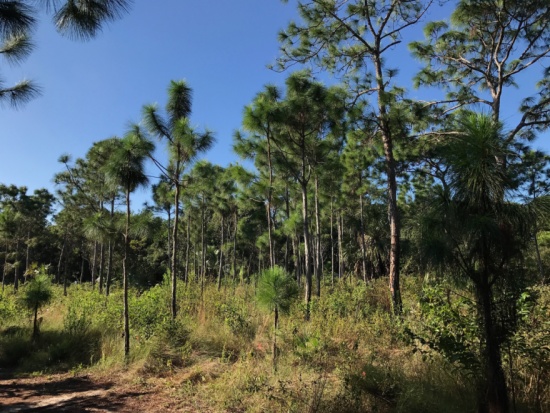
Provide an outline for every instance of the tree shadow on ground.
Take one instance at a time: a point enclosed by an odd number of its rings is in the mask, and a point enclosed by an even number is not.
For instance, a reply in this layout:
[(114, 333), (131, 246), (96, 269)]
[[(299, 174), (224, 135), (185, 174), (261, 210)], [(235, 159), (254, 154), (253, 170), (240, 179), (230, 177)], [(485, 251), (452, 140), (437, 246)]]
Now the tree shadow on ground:
[(4, 413), (27, 412), (89, 412), (93, 411), (120, 412), (126, 404), (126, 399), (137, 398), (147, 393), (132, 391), (126, 392), (110, 391), (114, 384), (110, 382), (97, 383), (85, 376), (83, 377), (70, 377), (48, 382), (41, 381), (33, 382), (19, 381), (12, 378), (0, 378), (0, 397), (1, 402), (0, 412)]

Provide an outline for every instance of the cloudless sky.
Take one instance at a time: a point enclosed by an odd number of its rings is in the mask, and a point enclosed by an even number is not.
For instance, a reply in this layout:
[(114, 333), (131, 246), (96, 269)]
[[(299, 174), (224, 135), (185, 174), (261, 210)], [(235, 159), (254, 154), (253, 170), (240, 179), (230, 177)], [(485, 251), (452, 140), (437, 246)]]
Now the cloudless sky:
[[(277, 34), (296, 13), (295, 8), (275, 0), (239, 0), (231, 1), (209, 0), (136, 0), (129, 14), (107, 26), (97, 38), (87, 42), (80, 42), (61, 37), (55, 30), (49, 16), (43, 15), (34, 36), (37, 49), (21, 64), (13, 68), (0, 60), (0, 74), (8, 86), (23, 78), (34, 79), (43, 89), (42, 95), (18, 110), (0, 107), (0, 183), (28, 186), (29, 191), (42, 187), (54, 190), (53, 175), (64, 167), (56, 161), (61, 154), (68, 153), (74, 159), (84, 157), (93, 142), (124, 133), (129, 122), (140, 122), (142, 105), (156, 102), (163, 110), (170, 80), (185, 79), (193, 90), (193, 104), (192, 123), (200, 129), (207, 127), (215, 132), (217, 143), (206, 157), (213, 162), (225, 165), (237, 159), (231, 150), (233, 130), (240, 128), (243, 108), (267, 82), (282, 84), (286, 75), (269, 70), (266, 65), (273, 63), (278, 54)], [(150, 165), (147, 172), (158, 177), (158, 172)], [(160, 153), (165, 146), (157, 142)]]
[[(21, 65), (11, 67), (0, 60), (0, 75), (8, 86), (24, 78), (33, 79), (42, 87), (43, 95), (18, 110), (0, 106), (0, 183), (27, 186), (30, 192), (42, 186), (54, 191), (53, 176), (64, 168), (57, 161), (60, 155), (67, 153), (74, 159), (85, 156), (92, 143), (113, 136), (122, 136), (129, 122), (140, 122), (142, 105), (156, 102), (163, 108), (166, 101), (169, 80), (185, 79), (194, 91), (192, 123), (200, 129), (207, 127), (214, 131), (217, 141), (215, 146), (205, 157), (212, 162), (225, 165), (238, 159), (231, 149), (233, 131), (240, 127), (243, 109), (267, 82), (282, 85), (288, 73), (277, 73), (265, 67), (278, 57), (279, 47), (276, 34), (298, 15), (293, 0), (286, 5), (278, 0), (136, 0), (129, 14), (107, 26), (98, 37), (87, 42), (73, 41), (58, 35), (48, 15), (42, 15), (34, 37), (37, 49)], [(418, 66), (408, 55), (404, 46), (397, 54), (402, 71), (411, 72)], [(447, 17), (449, 9), (436, 6), (427, 19), (439, 19)], [(159, 176), (153, 165), (147, 167), (148, 174)], [(163, 144), (157, 143), (159, 154), (164, 150)], [(413, 35), (422, 36), (419, 27)], [(145, 200), (147, 195), (142, 194), (138, 202)]]

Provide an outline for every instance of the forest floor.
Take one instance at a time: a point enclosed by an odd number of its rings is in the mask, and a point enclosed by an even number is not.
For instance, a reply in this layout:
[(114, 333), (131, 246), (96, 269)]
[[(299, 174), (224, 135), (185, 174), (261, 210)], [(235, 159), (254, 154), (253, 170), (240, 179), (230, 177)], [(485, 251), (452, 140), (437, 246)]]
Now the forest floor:
[(195, 412), (206, 411), (203, 406), (194, 406), (174, 394), (175, 387), (170, 378), (158, 378), (137, 380), (124, 373), (105, 375), (93, 373), (74, 373), (56, 374), (25, 377), (15, 377), (8, 371), (0, 369), (0, 413), (29, 412), (146, 412)]

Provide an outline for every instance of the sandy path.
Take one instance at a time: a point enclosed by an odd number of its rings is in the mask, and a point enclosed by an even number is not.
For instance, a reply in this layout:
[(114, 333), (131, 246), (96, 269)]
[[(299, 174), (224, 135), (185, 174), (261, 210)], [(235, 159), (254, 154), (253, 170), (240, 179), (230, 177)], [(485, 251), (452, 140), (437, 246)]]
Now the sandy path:
[(27, 412), (131, 412), (196, 412), (192, 407), (183, 405), (174, 398), (161, 383), (152, 384), (143, 383), (137, 384), (125, 383), (123, 378), (119, 377), (109, 378), (86, 375), (74, 376), (69, 374), (49, 375), (25, 378), (14, 378), (7, 372), (0, 371), (0, 412), (4, 413)]

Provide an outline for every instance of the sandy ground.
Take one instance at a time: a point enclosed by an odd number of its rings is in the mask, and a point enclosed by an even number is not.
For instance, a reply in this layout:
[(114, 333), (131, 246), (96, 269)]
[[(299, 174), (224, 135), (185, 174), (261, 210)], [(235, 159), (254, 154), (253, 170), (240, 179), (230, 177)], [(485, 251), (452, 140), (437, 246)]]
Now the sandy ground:
[(185, 401), (180, 398), (174, 396), (174, 390), (168, 382), (160, 380), (151, 381), (143, 380), (137, 382), (120, 375), (109, 377), (86, 374), (60, 374), (21, 378), (14, 377), (10, 372), (0, 370), (0, 412), (4, 413), (27, 412), (155, 412), (197, 412), (204, 411), (197, 406), (187, 405)]

